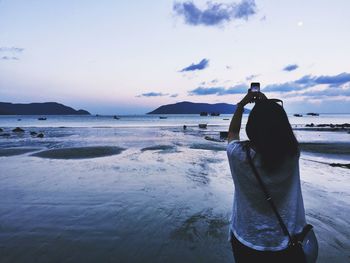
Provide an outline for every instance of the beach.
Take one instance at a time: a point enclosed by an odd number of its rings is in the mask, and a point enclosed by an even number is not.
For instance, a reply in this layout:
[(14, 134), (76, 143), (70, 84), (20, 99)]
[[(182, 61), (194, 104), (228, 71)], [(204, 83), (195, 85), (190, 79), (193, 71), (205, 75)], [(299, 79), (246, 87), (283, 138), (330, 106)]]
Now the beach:
[[(0, 116), (0, 126), (3, 130), (0, 135), (0, 262), (233, 262), (232, 251), (227, 239), (234, 190), (225, 150), (227, 142), (219, 140), (219, 132), (228, 130), (230, 116), (207, 117), (189, 116), (146, 116), (121, 116), (120, 120), (113, 120), (112, 116), (48, 116), (47, 121), (38, 121), (36, 116)], [(290, 118), (302, 151), (300, 161), (302, 188), (307, 220), (314, 225), (319, 244), (319, 262), (347, 262), (349, 258), (350, 244), (349, 216), (350, 212), (350, 170), (345, 167), (338, 167), (330, 164), (350, 164), (349, 132), (341, 131), (306, 129), (306, 123), (350, 123), (350, 115), (323, 115), (319, 117)], [(206, 129), (199, 129), (200, 122), (208, 125)], [(12, 132), (17, 127), (21, 127), (24, 132)], [(243, 128), (241, 140), (247, 139)], [(218, 141), (207, 140), (206, 135)], [(36, 137), (41, 132), (44, 138)], [(244, 116), (243, 127), (246, 121)]]

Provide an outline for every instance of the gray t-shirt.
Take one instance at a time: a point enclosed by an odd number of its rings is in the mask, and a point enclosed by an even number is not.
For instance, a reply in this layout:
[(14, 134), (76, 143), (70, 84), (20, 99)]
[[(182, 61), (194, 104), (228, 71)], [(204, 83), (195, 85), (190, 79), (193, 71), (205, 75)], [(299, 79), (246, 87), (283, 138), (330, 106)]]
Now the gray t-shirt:
[[(240, 242), (249, 247), (257, 250), (266, 251), (264, 250), (274, 251), (281, 250), (287, 247), (289, 237), (285, 236), (277, 219), (271, 208), (270, 204), (268, 203), (247, 159), (244, 146), (246, 142), (242, 142), (235, 140), (229, 143), (227, 147), (227, 153), (230, 167), (235, 189), (233, 202), (233, 206), (230, 230)], [(277, 171), (270, 173), (263, 170), (261, 166), (261, 158), (253, 149), (249, 149), (252, 160), (263, 181), (269, 191), (278, 211), (291, 234), (300, 232), (306, 223), (300, 183), (299, 166), (299, 156), (286, 160)]]

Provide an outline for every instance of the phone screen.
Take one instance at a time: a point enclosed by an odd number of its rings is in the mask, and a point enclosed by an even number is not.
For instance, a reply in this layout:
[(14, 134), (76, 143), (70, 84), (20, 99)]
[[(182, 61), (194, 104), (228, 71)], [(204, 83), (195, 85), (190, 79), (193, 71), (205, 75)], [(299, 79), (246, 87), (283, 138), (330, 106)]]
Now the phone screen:
[(260, 83), (256, 82), (252, 82), (254, 83), (251, 83), (251, 86), (250, 91), (253, 92), (260, 92)]

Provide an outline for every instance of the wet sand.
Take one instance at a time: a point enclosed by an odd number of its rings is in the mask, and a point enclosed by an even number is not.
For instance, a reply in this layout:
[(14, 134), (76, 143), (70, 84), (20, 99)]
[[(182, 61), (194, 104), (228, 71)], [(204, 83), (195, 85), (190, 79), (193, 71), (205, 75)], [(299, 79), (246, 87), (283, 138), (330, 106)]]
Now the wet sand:
[(41, 148), (23, 148), (18, 147), (14, 148), (4, 148), (0, 149), (0, 157), (12, 156), (24, 154), (36, 151), (41, 150)]
[(42, 151), (31, 155), (34, 156), (43, 158), (56, 159), (81, 159), (94, 158), (103, 157), (107, 156), (120, 154), (124, 149), (119, 147), (103, 146), (96, 146), (92, 147), (75, 147), (69, 148), (53, 149)]
[(300, 143), (300, 147), (302, 151), (309, 152), (327, 154), (335, 154), (346, 155), (350, 155), (350, 143), (335, 143), (337, 142), (331, 143), (307, 143), (303, 142), (305, 143)]
[[(166, 128), (134, 129), (83, 129), (76, 130), (66, 129), (46, 131), (46, 134), (74, 134), (69, 136), (49, 137), (29, 142), (46, 148), (40, 151), (44, 158), (39, 158), (28, 153), (0, 158), (0, 227), (0, 262), (201, 262), (233, 262), (232, 252), (227, 240), (233, 193), (233, 186), (225, 150), (226, 144), (204, 140), (204, 134), (194, 131), (188, 133)], [(307, 220), (314, 225), (320, 248), (318, 262), (347, 262), (350, 248), (349, 213), (349, 189), (350, 181), (349, 170), (307, 160), (300, 159), (302, 186)], [(28, 143), (28, 140), (3, 140), (7, 150), (12, 146)], [(328, 152), (323, 144), (318, 143), (308, 147), (321, 154)], [(71, 157), (61, 159), (67, 155)]]

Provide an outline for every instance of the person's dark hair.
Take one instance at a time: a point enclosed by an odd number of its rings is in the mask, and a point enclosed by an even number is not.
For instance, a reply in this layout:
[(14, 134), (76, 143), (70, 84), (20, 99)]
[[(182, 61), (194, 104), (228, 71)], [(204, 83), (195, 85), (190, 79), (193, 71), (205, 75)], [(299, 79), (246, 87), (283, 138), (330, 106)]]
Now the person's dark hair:
[(263, 168), (269, 171), (276, 170), (283, 162), (286, 158), (296, 156), (299, 152), (298, 142), (293, 132), (286, 113), (281, 105), (271, 100), (258, 100), (250, 113), (246, 127), (246, 132), (251, 144), (255, 147), (257, 152), (261, 155)]

